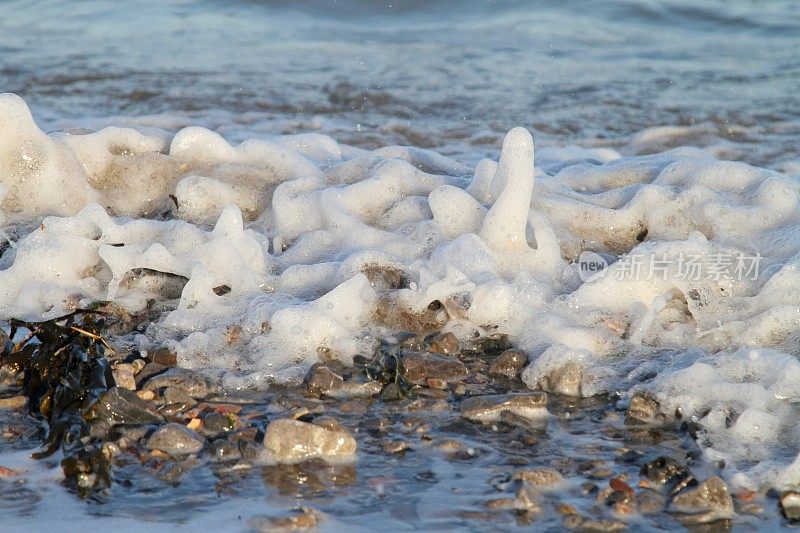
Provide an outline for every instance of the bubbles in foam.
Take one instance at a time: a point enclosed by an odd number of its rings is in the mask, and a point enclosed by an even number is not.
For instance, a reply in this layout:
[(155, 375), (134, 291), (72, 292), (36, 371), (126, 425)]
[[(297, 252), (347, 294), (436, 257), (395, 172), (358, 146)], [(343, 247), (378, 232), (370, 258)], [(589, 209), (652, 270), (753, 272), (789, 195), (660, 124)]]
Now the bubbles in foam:
[[(143, 350), (165, 342), (176, 349), (181, 366), (224, 370), (225, 385), (237, 387), (298, 379), (322, 354), (349, 362), (354, 354), (371, 354), (380, 338), (408, 329), (445, 329), (465, 338), (501, 332), (530, 356), (523, 378), (528, 385), (580, 396), (615, 391), (625, 396), (644, 385), (656, 394), (664, 410), (695, 417), (704, 433), (704, 454), (731, 464), (742, 487), (773, 478), (779, 487), (800, 486), (800, 433), (793, 429), (800, 389), (800, 364), (792, 354), (800, 350), (800, 307), (796, 303), (800, 233), (797, 178), (741, 163), (719, 161), (700, 149), (680, 148), (649, 156), (625, 157), (606, 149), (541, 147), (535, 166), (531, 133), (518, 127), (508, 133), (498, 162), (482, 159), (474, 170), (434, 152), (408, 147), (387, 147), (369, 152), (348, 147), (318, 133), (252, 140), (234, 146), (211, 130), (191, 126), (174, 134), (111, 127), (88, 135), (46, 135), (38, 129), (22, 99), (4, 94), (0, 99), (0, 207), (3, 234), (19, 237), (0, 257), (0, 315), (34, 319), (66, 313), (83, 301), (111, 299), (135, 313), (155, 304), (164, 313), (137, 341)], [(593, 265), (595, 272), (587, 277), (582, 265)]]

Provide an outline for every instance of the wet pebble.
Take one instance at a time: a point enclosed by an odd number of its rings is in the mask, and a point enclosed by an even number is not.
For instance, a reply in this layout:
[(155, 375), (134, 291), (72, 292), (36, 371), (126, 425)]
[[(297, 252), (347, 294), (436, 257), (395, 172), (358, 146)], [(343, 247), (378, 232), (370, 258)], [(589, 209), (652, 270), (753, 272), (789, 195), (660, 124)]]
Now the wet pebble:
[(663, 422), (666, 418), (664, 415), (659, 413), (660, 405), (658, 401), (650, 394), (645, 392), (637, 392), (631, 399), (629, 407), (626, 412), (625, 417), (625, 425), (648, 425)]
[(792, 522), (796, 521), (800, 521), (800, 493), (793, 491), (787, 491), (782, 494), (780, 498), (780, 504), (781, 510), (785, 518)]
[(425, 339), (425, 344), (428, 350), (433, 353), (438, 353), (450, 355), (457, 354), (460, 350), (460, 344), (456, 336), (450, 332), (445, 333), (436, 333), (429, 336)]
[(541, 419), (547, 415), (547, 394), (540, 392), (529, 393), (470, 397), (462, 401), (460, 407), (462, 416), (468, 419), (481, 422), (501, 420), (503, 411), (507, 411), (519, 416), (529, 419)]
[(436, 355), (424, 353), (413, 352), (405, 354), (402, 360), (402, 376), (409, 382), (417, 385), (426, 383), (426, 379), (434, 379), (443, 381), (448, 383), (460, 381), (467, 375), (467, 370), (465, 365), (457, 359), (452, 357)]
[(175, 352), (168, 347), (162, 346), (148, 353), (148, 358), (151, 362), (168, 367), (173, 367), (177, 365), (177, 356)]
[[(311, 423), (288, 419), (281, 419), (271, 422), (267, 427), (264, 438), (264, 446), (272, 459), (279, 463), (291, 464), (315, 458), (328, 459), (348, 458), (354, 456), (357, 450), (357, 443), (350, 433), (329, 417), (320, 417)], [(320, 422), (319, 418), (325, 419)]]
[(273, 517), (255, 517), (250, 520), (250, 526), (255, 530), (261, 532), (286, 531), (303, 531), (316, 528), (321, 520), (321, 515), (316, 511), (307, 507), (302, 507), (285, 516)]
[(224, 462), (237, 460), (241, 458), (241, 454), (238, 445), (227, 440), (220, 439), (213, 442), (210, 447), (210, 456), (213, 461)]
[(144, 389), (154, 391), (164, 388), (170, 388), (173, 394), (183, 393), (192, 398), (202, 398), (209, 394), (209, 387), (205, 377), (194, 371), (181, 368), (172, 368), (162, 373), (149, 378), (144, 385)]
[(177, 456), (197, 453), (202, 450), (205, 441), (202, 437), (192, 430), (180, 424), (174, 423), (168, 423), (155, 431), (149, 438), (147, 442), (147, 447), (151, 449), (158, 450), (173, 456)]
[(671, 493), (675, 493), (681, 490), (694, 481), (694, 477), (686, 467), (669, 457), (661, 456), (650, 462), (643, 465), (640, 470), (640, 474), (655, 485), (656, 488), (669, 488)]
[(381, 393), (381, 397), (385, 402), (398, 401), (401, 397), (401, 390), (399, 386), (395, 383), (390, 383), (386, 385)]
[(344, 383), (343, 376), (335, 372), (328, 366), (324, 364), (315, 364), (308, 371), (305, 379), (307, 388), (312, 394), (323, 395), (330, 395), (334, 392), (340, 390)]
[(488, 367), (488, 371), (489, 375), (494, 377), (501, 376), (512, 378), (518, 377), (523, 368), (527, 362), (527, 354), (521, 350), (513, 349), (509, 349), (500, 354)]
[(104, 421), (110, 426), (119, 425), (132, 425), (158, 423), (164, 419), (156, 410), (155, 405), (142, 399), (134, 392), (128, 389), (120, 387), (113, 387), (101, 395), (99, 401), (92, 407), (91, 414), (94, 418)]
[(394, 454), (404, 452), (409, 446), (405, 441), (399, 440), (393, 440), (395, 441), (390, 441), (384, 444), (382, 447), (385, 452)]
[(27, 405), (27, 398), (23, 395), (14, 396), (5, 398), (0, 398), (0, 409), (21, 409)]
[(514, 475), (514, 479), (520, 480), (532, 485), (542, 488), (552, 488), (561, 485), (564, 480), (563, 476), (557, 471), (551, 468), (542, 467), (538, 468), (519, 470)]
[(197, 403), (189, 392), (184, 388), (180, 386), (167, 386), (163, 392), (163, 399), (166, 404), (182, 404), (188, 407), (193, 407)]
[(203, 424), (206, 430), (211, 433), (214, 434), (231, 431), (236, 428), (236, 418), (232, 415), (216, 412), (207, 413), (203, 418)]
[(151, 362), (146, 364), (140, 371), (135, 374), (136, 387), (140, 389), (144, 383), (150, 378), (164, 372), (170, 368), (166, 366), (156, 363)]
[(544, 391), (562, 394), (569, 396), (578, 397), (582, 395), (583, 368), (580, 364), (573, 362), (569, 362), (561, 367), (554, 370), (542, 378), (538, 382), (538, 387)]
[(133, 366), (129, 364), (120, 364), (113, 367), (112, 373), (116, 386), (131, 390), (136, 390), (135, 372)]
[(720, 478), (715, 476), (695, 487), (688, 488), (675, 495), (669, 505), (669, 510), (674, 513), (677, 519), (686, 525), (697, 524), (704, 524), (734, 516), (734, 506), (733, 499), (724, 481)]

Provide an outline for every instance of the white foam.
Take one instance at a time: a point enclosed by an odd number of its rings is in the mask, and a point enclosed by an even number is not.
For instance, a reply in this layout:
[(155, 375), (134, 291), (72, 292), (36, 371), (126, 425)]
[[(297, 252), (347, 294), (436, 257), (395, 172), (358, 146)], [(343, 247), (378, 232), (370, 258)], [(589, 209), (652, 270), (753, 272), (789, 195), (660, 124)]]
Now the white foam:
[[(800, 285), (800, 184), (795, 176), (717, 159), (696, 148), (678, 148), (652, 156), (624, 157), (610, 149), (542, 148), (534, 166), (534, 143), (528, 131), (517, 127), (506, 136), (498, 162), (483, 158), (474, 170), (437, 153), (411, 147), (386, 147), (371, 151), (349, 147), (319, 133), (255, 139), (234, 146), (213, 130), (193, 126), (171, 134), (163, 131), (109, 127), (88, 135), (46, 135), (38, 129), (22, 99), (4, 94), (0, 99), (0, 211), (3, 235), (17, 236), (0, 258), (0, 316), (36, 319), (57, 316), (91, 300), (113, 299), (134, 313), (154, 305), (165, 313), (136, 339), (143, 351), (165, 343), (177, 349), (180, 365), (220, 373), (227, 386), (267, 386), (272, 381), (297, 380), (313, 361), (372, 353), (380, 338), (398, 332), (397, 308), (410, 317), (441, 301), (434, 318), (465, 341), (480, 335), (503, 333), (531, 359), (522, 377), (533, 388), (569, 363), (580, 370), (583, 386), (564, 390), (587, 395), (614, 390), (626, 396), (642, 386), (655, 392), (667, 411), (678, 409), (701, 425), (703, 453), (732, 465), (730, 479), (744, 487), (773, 480), (780, 487), (800, 486), (800, 433), (792, 428), (800, 388), (800, 368), (793, 354), (800, 350), (800, 307), (794, 298)], [(752, 257), (760, 253), (758, 271), (735, 276), (708, 275), (718, 257)], [(603, 273), (584, 284), (575, 261), (586, 250), (611, 263)], [(682, 131), (652, 130), (635, 138), (630, 148), (681, 137)], [(692, 256), (706, 273), (693, 280), (680, 271)]]

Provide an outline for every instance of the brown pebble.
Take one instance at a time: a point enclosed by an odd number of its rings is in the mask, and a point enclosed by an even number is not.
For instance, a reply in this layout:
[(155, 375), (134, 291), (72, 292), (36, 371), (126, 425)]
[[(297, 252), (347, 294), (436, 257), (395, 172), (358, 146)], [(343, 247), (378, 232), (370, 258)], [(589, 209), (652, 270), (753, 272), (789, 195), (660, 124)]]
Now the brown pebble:
[(5, 477), (14, 477), (20, 475), (20, 472), (16, 470), (3, 466), (0, 466), (0, 478)]
[(577, 515), (578, 513), (577, 509), (574, 505), (562, 503), (557, 504), (555, 509), (559, 514), (564, 515)]
[(148, 390), (146, 391), (137, 391), (137, 396), (141, 399), (146, 401), (150, 401), (154, 399), (156, 394), (152, 391)]
[(562, 483), (563, 481), (563, 476), (556, 470), (549, 468), (537, 468), (533, 469), (528, 469), (519, 471), (514, 474), (514, 478), (539, 487), (553, 487)]
[(383, 449), (385, 452), (394, 454), (404, 452), (409, 446), (405, 441), (399, 440), (394, 440), (387, 443), (383, 445)]
[(321, 520), (321, 515), (316, 511), (307, 507), (302, 507), (294, 510), (293, 514), (285, 516), (275, 517), (255, 517), (250, 520), (250, 526), (255, 530), (261, 532), (284, 531), (299, 531), (312, 529), (316, 528)]
[(491, 376), (503, 376), (511, 378), (517, 377), (527, 362), (527, 354), (521, 350), (513, 349), (509, 349), (500, 354), (488, 367), (488, 374)]
[(426, 381), (428, 387), (435, 389), (440, 389), (442, 390), (447, 389), (448, 385), (446, 381), (440, 379), (432, 378), (428, 378)]
[(175, 352), (164, 346), (163, 346), (147, 354), (151, 362), (166, 366), (167, 367), (173, 367), (177, 365), (177, 356)]
[(412, 352), (406, 354), (402, 360), (402, 376), (408, 381), (413, 384), (421, 384), (426, 382), (430, 378), (438, 379), (447, 382), (457, 382), (466, 378), (467, 370), (464, 364), (456, 358), (446, 356), (423, 353), (419, 353)]
[(619, 476), (610, 480), (609, 484), (612, 489), (616, 491), (625, 493), (631, 498), (634, 494), (634, 490), (624, 481)]
[(457, 354), (460, 350), (460, 344), (456, 336), (452, 332), (442, 333), (434, 334), (426, 338), (426, 344), (429, 351), (433, 353), (438, 353), (450, 355)]
[(0, 398), (0, 409), (21, 409), (27, 405), (27, 398), (23, 395), (19, 395), (6, 398)]

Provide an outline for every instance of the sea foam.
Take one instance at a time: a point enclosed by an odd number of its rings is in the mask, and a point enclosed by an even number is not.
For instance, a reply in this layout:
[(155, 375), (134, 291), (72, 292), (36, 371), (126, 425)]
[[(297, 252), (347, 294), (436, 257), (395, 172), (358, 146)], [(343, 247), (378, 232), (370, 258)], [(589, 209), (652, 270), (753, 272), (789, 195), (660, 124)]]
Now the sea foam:
[[(611, 149), (541, 148), (534, 166), (534, 143), (529, 132), (519, 127), (508, 132), (498, 162), (484, 159), (474, 169), (435, 153), (411, 147), (388, 147), (370, 151), (349, 147), (317, 133), (248, 140), (234, 147), (214, 131), (192, 126), (174, 133), (111, 127), (85, 135), (43, 134), (20, 97), (0, 95), (0, 204), (5, 242), (0, 260), (0, 316), (34, 320), (56, 317), (95, 301), (111, 300), (135, 314), (147, 312), (158, 318), (143, 333), (120, 340), (144, 352), (166, 344), (177, 352), (179, 364), (219, 376), (227, 387), (266, 387), (271, 383), (297, 380), (314, 361), (373, 353), (380, 340), (402, 331), (450, 330), (464, 342), (501, 333), (530, 357), (522, 379), (536, 389), (568, 367), (574, 379), (558, 392), (579, 395), (618, 393), (625, 399), (642, 388), (654, 394), (664, 410), (697, 423), (705, 456), (730, 464), (730, 481), (745, 488), (768, 482), (780, 487), (800, 487), (800, 434), (795, 423), (800, 392), (800, 344), (798, 180), (794, 177), (741, 163), (722, 161), (697, 148), (679, 148), (655, 155), (624, 157)], [(607, 267), (587, 281), (580, 256), (589, 251)]]

